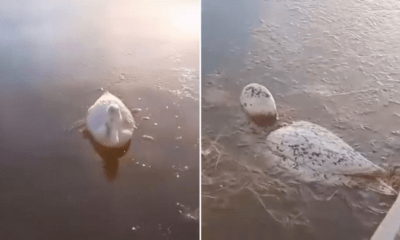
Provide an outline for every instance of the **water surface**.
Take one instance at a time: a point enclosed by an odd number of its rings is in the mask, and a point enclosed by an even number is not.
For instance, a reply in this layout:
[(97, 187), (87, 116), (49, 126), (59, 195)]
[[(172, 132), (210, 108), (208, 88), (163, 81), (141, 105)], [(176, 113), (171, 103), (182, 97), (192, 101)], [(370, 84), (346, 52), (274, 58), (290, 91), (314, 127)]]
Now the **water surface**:
[[(82, 1), (76, 2), (56, 1), (21, 1), (1, 4), (0, 49), (1, 53), (0, 108), (0, 225), (0, 238), (5, 239), (198, 239), (199, 232), (198, 211), (199, 198), (198, 127), (199, 122), (198, 109), (199, 89), (198, 85), (199, 33), (199, 5), (199, 1), (176, 1), (167, 3), (160, 1)], [(74, 126), (76, 122), (85, 118), (87, 110), (106, 89), (121, 98), (129, 109), (138, 108), (143, 110), (134, 115), (137, 127), (130, 144), (125, 151), (102, 151)], [(151, 136), (155, 140), (144, 139), (143, 135)]]
[[(204, 238), (231, 239), (369, 239), (395, 198), (360, 191), (345, 189), (319, 189), (319, 194), (314, 194), (301, 185), (290, 186), (267, 174), (250, 147), (254, 133), (246, 122), (246, 118), (239, 105), (239, 98), (242, 88), (249, 83), (256, 82), (267, 86), (274, 96), (281, 121), (306, 120), (321, 125), (339, 136), (370, 160), (384, 167), (397, 162), (396, 156), (399, 150), (398, 126), (399, 118), (399, 64), (398, 60), (400, 32), (395, 28), (399, 19), (397, 1), (372, 2), (346, 1), (255, 1), (248, 4), (255, 7), (249, 13), (237, 2), (236, 7), (244, 11), (230, 13), (231, 20), (225, 20), (221, 30), (203, 34), (203, 52), (228, 29), (235, 28), (237, 32), (247, 32), (240, 43), (228, 44), (236, 38), (227, 39), (221, 46), (228, 46), (232, 49), (244, 49), (242, 56), (225, 55), (224, 61), (214, 62), (204, 54), (203, 63), (209, 59), (213, 66), (202, 78), (202, 134), (203, 138), (202, 203), (202, 229)], [(223, 1), (203, 10), (203, 15), (228, 15), (223, 6)], [(235, 24), (235, 20), (244, 23), (243, 18), (258, 19), (248, 26)], [(204, 22), (202, 29), (214, 29), (219, 23)], [(207, 5), (213, 5), (207, 1), (202, 2)]]

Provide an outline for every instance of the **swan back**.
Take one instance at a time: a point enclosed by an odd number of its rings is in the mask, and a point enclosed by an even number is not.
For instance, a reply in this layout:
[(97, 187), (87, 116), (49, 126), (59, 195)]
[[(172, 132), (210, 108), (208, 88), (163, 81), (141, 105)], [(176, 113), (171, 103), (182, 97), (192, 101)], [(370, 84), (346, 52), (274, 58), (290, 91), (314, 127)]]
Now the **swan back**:
[(134, 129), (134, 120), (132, 115), (129, 110), (120, 99), (108, 92), (105, 92), (88, 110), (88, 114), (86, 120), (86, 124), (89, 131), (97, 142), (102, 145), (108, 147), (122, 147), (130, 140)]
[(358, 186), (385, 194), (389, 195), (397, 193), (390, 186), (376, 178), (374, 180), (365, 178), (366, 176), (370, 177), (378, 177), (385, 174), (385, 170), (368, 160), (341, 139), (331, 132), (321, 126), (311, 123), (303, 121), (299, 121), (278, 129), (269, 134), (267, 138), (267, 147), (274, 155), (279, 156), (278, 166), (285, 169), (306, 181), (314, 181), (323, 182), (329, 185), (343, 184), (350, 186)]

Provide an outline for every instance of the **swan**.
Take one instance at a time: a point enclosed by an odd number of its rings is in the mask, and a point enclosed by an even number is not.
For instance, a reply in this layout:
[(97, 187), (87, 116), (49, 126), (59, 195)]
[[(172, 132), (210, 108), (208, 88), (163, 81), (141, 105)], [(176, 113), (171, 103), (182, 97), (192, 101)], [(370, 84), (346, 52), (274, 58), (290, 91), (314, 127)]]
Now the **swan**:
[(118, 148), (125, 146), (131, 139), (135, 126), (134, 118), (129, 110), (120, 99), (107, 91), (105, 91), (101, 97), (88, 109), (86, 120), (86, 127), (96, 142), (105, 147)]
[(275, 100), (270, 92), (266, 87), (256, 83), (252, 83), (243, 88), (240, 98), (240, 103), (246, 114), (255, 124), (261, 127), (270, 127), (274, 129), (254, 150), (269, 160), (270, 167), (275, 167), (300, 181), (307, 182), (316, 182), (328, 185), (335, 186), (342, 185), (352, 187), (359, 187), (367, 190), (371, 190), (386, 195), (394, 195), (398, 193), (388, 184), (384, 181), (384, 177), (387, 172), (382, 168), (368, 160), (337, 136), (321, 126), (305, 121), (299, 121), (283, 126), (278, 126), (278, 114), (276, 109)]

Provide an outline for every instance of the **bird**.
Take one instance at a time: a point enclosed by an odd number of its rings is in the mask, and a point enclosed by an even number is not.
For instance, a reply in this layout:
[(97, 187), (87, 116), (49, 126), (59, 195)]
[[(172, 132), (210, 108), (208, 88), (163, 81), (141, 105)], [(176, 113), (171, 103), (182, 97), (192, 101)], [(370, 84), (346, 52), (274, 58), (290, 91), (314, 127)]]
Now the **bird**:
[(386, 195), (396, 195), (397, 191), (392, 188), (389, 184), (385, 182), (385, 178), (387, 171), (367, 159), (345, 142), (333, 133), (323, 127), (313, 123), (305, 121), (297, 121), (281, 126), (278, 122), (278, 114), (274, 99), (271, 93), (265, 86), (255, 83), (251, 83), (243, 88), (240, 98), (240, 103), (246, 114), (250, 120), (260, 127), (265, 128), (269, 127), (273, 130), (264, 138), (259, 146), (254, 149), (270, 161), (268, 166), (277, 168), (297, 180), (310, 183), (315, 182), (330, 186), (340, 186), (357, 187), (372, 191)]
[(103, 94), (88, 110), (86, 118), (86, 128), (93, 137), (96, 142), (105, 147), (112, 148), (120, 148), (125, 146), (131, 139), (135, 126), (135, 121), (130, 111), (120, 99), (106, 90)]

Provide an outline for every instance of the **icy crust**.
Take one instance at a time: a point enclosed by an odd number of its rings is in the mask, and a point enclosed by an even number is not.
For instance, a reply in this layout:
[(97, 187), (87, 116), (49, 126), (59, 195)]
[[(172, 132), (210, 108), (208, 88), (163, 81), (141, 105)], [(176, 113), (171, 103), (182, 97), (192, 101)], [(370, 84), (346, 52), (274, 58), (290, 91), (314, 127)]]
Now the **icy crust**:
[(272, 95), (267, 88), (259, 84), (253, 83), (246, 86), (243, 90), (240, 97), (240, 101), (242, 106), (249, 117), (258, 125), (263, 126), (267, 126), (272, 124), (276, 121), (277, 117), (277, 112), (275, 103), (274, 99)]
[(287, 170), (289, 174), (294, 175), (297, 180), (301, 180), (307, 182), (318, 182), (330, 185), (346, 185), (352, 187), (357, 186), (389, 195), (396, 194), (394, 189), (379, 178), (385, 174), (385, 170), (378, 166), (368, 160), (338, 137), (324, 128), (315, 124), (303, 121), (299, 121), (278, 129), (269, 134), (266, 141), (267, 151), (264, 155), (271, 153), (277, 157), (267, 159), (275, 161), (272, 166)]

